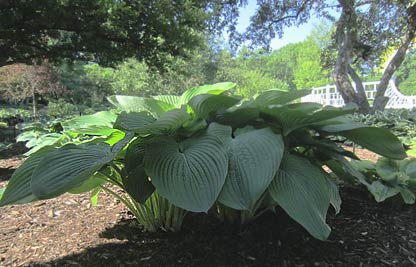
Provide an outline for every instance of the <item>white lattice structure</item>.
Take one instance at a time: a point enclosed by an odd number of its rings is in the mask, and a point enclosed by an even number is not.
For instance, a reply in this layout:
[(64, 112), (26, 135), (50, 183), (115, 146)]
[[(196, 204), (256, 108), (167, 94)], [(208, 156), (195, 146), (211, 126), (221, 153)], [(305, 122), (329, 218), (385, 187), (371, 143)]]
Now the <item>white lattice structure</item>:
[[(320, 103), (324, 105), (330, 105), (338, 107), (343, 106), (344, 102), (341, 96), (337, 91), (335, 85), (327, 85), (327, 86), (315, 88), (312, 88), (312, 93), (306, 96), (301, 99), (302, 102), (313, 102)], [(395, 109), (403, 108), (410, 109), (416, 107), (416, 96), (406, 96), (399, 92), (393, 80), (391, 80), (388, 87), (385, 95), (389, 98), (386, 108), (390, 108)], [(374, 100), (375, 92), (376, 94), (377, 86), (381, 82), (378, 81), (374, 82), (367, 82), (363, 84), (365, 89), (368, 100)]]

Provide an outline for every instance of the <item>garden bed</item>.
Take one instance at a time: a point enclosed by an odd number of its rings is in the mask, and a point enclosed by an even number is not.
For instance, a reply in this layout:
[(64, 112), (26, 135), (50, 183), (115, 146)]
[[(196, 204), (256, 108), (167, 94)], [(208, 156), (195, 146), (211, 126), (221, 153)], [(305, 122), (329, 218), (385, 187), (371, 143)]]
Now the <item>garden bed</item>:
[[(335, 216), (333, 212), (329, 212), (328, 223), (333, 230), (327, 242), (315, 240), (301, 227), (294, 222), (280, 210), (275, 214), (267, 213), (258, 220), (247, 226), (228, 226), (200, 214), (189, 214), (184, 223), (182, 231), (178, 233), (143, 233), (140, 228), (132, 226), (132, 221), (122, 205), (112, 197), (101, 192), (97, 207), (91, 207), (88, 194), (76, 195), (67, 194), (55, 199), (18, 206), (0, 208), (0, 265), (11, 266), (416, 266), (416, 213), (413, 206), (400, 205), (401, 201), (388, 201), (382, 204), (377, 204), (368, 193), (359, 189), (343, 186), (341, 192), (343, 201), (341, 213)], [(11, 170), (21, 164), (22, 160), (9, 154), (9, 159), (0, 161), (1, 175), (0, 187), (4, 186)], [(375, 155), (359, 149), (357, 154), (362, 158), (375, 159)]]

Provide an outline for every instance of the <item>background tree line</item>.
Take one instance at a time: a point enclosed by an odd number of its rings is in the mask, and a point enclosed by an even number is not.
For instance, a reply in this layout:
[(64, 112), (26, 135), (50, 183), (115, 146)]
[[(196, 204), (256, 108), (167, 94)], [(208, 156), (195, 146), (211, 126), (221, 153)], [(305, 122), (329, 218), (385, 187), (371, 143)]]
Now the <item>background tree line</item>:
[[(416, 29), (416, 1), (376, 0), (372, 1), (350, 0), (325, 1), (313, 0), (277, 1), (258, 1), (256, 10), (246, 31), (240, 34), (236, 29), (239, 8), (247, 4), (246, 0), (222, 1), (166, 1), (162, 0), (98, 1), (61, 0), (35, 1), (7, 1), (0, 2), (0, 48), (3, 52), (0, 58), (0, 86), (2, 100), (13, 102), (31, 102), (35, 109), (37, 101), (45, 103), (64, 97), (67, 102), (84, 107), (101, 108), (106, 95), (113, 94), (147, 95), (164, 94), (177, 94), (192, 86), (222, 81), (235, 81), (238, 85), (236, 92), (250, 98), (263, 90), (272, 88), (295, 90), (335, 83), (345, 102), (355, 102), (363, 113), (371, 112), (369, 104), (363, 92), (362, 81), (382, 79), (373, 109), (383, 109), (387, 100), (384, 96), (386, 81), (395, 76), (403, 93), (412, 94), (414, 90), (414, 53), (407, 53), (412, 46)], [(268, 49), (271, 38), (282, 35), (286, 27), (307, 23), (312, 16), (320, 16), (331, 23), (317, 26), (313, 33), (302, 42), (288, 45), (273, 52)], [(228, 31), (230, 44), (219, 38), (219, 33)], [(352, 90), (352, 81), (357, 85), (358, 92)], [(389, 52), (393, 56), (386, 62), (386, 56)]]

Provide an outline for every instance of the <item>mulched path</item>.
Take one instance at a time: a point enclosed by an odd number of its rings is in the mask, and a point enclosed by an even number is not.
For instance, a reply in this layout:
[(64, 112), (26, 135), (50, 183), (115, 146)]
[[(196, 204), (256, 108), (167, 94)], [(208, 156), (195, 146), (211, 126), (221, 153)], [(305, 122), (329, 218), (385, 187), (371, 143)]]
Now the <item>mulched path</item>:
[[(223, 224), (212, 218), (198, 214), (188, 214), (184, 222), (183, 229), (178, 233), (146, 233), (133, 226), (129, 215), (120, 203), (104, 193), (100, 194), (97, 207), (91, 207), (88, 194), (74, 195), (66, 194), (56, 199), (37, 202), (30, 204), (0, 208), (0, 266), (416, 266), (416, 211), (414, 206), (405, 206), (394, 200), (378, 205), (364, 190), (343, 186), (341, 192), (343, 201), (341, 213), (335, 216), (331, 210), (327, 220), (332, 230), (329, 240), (324, 242), (315, 240), (280, 210), (276, 214), (266, 213), (258, 220), (246, 226), (232, 226)], [(0, 160), (0, 169), (13, 170), (23, 161), (17, 157), (9, 154), (10, 158), (6, 161)], [(376, 156), (365, 151), (357, 150), (360, 157), (375, 160)], [(0, 188), (4, 186), (7, 174), (1, 174)]]

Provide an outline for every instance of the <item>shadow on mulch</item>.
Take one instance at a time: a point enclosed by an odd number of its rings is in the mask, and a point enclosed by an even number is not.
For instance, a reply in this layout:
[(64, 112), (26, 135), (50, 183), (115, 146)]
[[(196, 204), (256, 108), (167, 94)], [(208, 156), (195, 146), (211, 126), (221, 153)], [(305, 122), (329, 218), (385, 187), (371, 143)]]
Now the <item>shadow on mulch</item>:
[(244, 227), (235, 227), (223, 224), (212, 218), (198, 214), (191, 214), (185, 220), (182, 231), (178, 233), (142, 233), (139, 228), (130, 227), (130, 221), (122, 221), (99, 235), (103, 238), (116, 238), (124, 241), (120, 243), (112, 243), (86, 248), (83, 252), (66, 256), (46, 263), (34, 263), (30, 266), (368, 266), (416, 266), (416, 213), (413, 207), (399, 205), (395, 203), (378, 204), (371, 200), (366, 193), (343, 187), (343, 205), (341, 213), (335, 216), (330, 214), (327, 222), (333, 229), (329, 240), (324, 242), (313, 239), (305, 230), (289, 218), (283, 211), (279, 210), (277, 214), (267, 213), (254, 223)]
[(4, 181), (8, 180), (16, 169), (12, 168), (0, 168), (0, 181), (4, 180)]
[(0, 152), (0, 159), (7, 159), (12, 157), (21, 156), (29, 150), (22, 141), (18, 143), (13, 143), (13, 145), (11, 147)]

